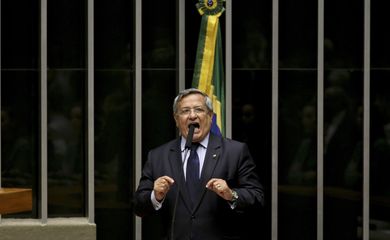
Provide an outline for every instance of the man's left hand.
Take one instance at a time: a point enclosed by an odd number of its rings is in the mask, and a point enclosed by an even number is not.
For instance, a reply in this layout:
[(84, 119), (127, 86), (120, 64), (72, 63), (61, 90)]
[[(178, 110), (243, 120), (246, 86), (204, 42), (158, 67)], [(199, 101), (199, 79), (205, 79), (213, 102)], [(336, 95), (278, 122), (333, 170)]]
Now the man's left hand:
[(206, 187), (207, 188), (212, 191), (213, 191), (217, 194), (224, 199), (228, 201), (231, 201), (233, 197), (232, 192), (232, 191), (227, 184), (225, 180), (216, 178), (212, 178), (207, 182)]

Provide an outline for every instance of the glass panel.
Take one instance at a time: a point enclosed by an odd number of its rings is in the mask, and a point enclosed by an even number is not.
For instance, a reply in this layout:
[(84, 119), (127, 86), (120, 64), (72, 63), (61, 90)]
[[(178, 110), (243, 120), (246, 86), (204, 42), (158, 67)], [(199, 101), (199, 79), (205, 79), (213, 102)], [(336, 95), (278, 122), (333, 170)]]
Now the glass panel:
[(279, 0), (280, 12), (279, 11), (280, 20), (280, 25), (279, 29), (280, 33), (279, 39), (280, 43), (280, 59), (279, 64), (281, 68), (304, 67), (316, 67), (317, 63), (317, 1), (291, 0)]
[(143, 68), (149, 68), (158, 67), (162, 68), (167, 67), (175, 67), (176, 61), (175, 57), (176, 53), (176, 25), (175, 20), (176, 14), (174, 4), (169, 4), (165, 1), (143, 1), (142, 6), (143, 10), (142, 15), (143, 19), (142, 30), (142, 45), (143, 51), (142, 56), (143, 64)]
[(48, 211), (49, 217), (71, 216), (85, 216), (86, 191), (85, 174), (86, 161), (85, 146), (85, 126), (86, 112), (85, 108), (86, 90), (86, 70), (75, 71), (74, 68), (84, 68), (86, 64), (86, 5), (86, 1), (68, 0), (59, 1), (48, 1), (48, 67), (54, 69), (68, 69), (60, 71), (48, 71), (48, 80), (47, 85), (48, 93)]
[(127, 69), (133, 65), (134, 51), (133, 52), (134, 40), (134, 0), (114, 0), (112, 1), (94, 1), (94, 16), (95, 32), (94, 36), (95, 52), (95, 68), (97, 69), (122, 68)]
[(271, 7), (272, 1), (251, 1), (250, 5), (237, 1), (232, 1), (233, 16), (232, 27), (232, 42), (233, 46), (232, 51), (232, 64), (233, 68), (269, 68), (271, 64), (271, 54), (272, 41), (271, 37), (272, 33), (271, 18), (272, 9)]
[(114, 71), (95, 71), (95, 195), (97, 234), (100, 239), (132, 239), (133, 229), (133, 215), (130, 204), (131, 202), (130, 195), (133, 190), (134, 154), (134, 132), (133, 109), (134, 87), (133, 72), (113, 70)]
[(134, 235), (134, 216), (131, 206), (130, 198), (133, 191), (134, 166), (135, 162), (134, 155), (134, 71), (134, 36), (135, 32), (134, 23), (134, 0), (115, 0), (111, 1), (94, 1), (94, 12), (95, 30), (94, 34), (95, 48), (94, 54), (95, 58), (95, 167), (95, 209), (98, 238), (103, 240), (108, 239), (132, 239)]
[(278, 225), (278, 236), (281, 240), (286, 239), (309, 240), (316, 239), (317, 230), (317, 138), (317, 71), (281, 71), (279, 77), (279, 135), (278, 154), (279, 158), (278, 167), (279, 186)]
[(371, 71), (370, 116), (370, 211), (370, 231), (369, 236), (371, 240), (390, 239), (390, 188), (388, 183), (390, 182), (390, 176), (388, 172), (390, 160), (389, 140), (390, 138), (390, 98), (389, 92), (390, 62), (387, 55), (390, 53), (389, 42), (389, 32), (384, 30), (381, 26), (383, 22), (389, 22), (389, 16), (385, 3), (377, 0), (371, 0), (371, 47), (372, 54), (371, 62), (373, 67), (379, 68)]
[(324, 240), (356, 239), (361, 237), (361, 224), (363, 204), (362, 199), (362, 120), (363, 84), (363, 75), (361, 69), (363, 65), (364, 15), (364, 1), (334, 1), (325, 1), (325, 47), (324, 52), (325, 56), (324, 117), (324, 218)]
[(271, 71), (237, 70), (232, 71), (232, 93), (233, 97), (232, 102), (232, 135), (233, 139), (246, 142), (257, 165), (257, 170), (265, 192), (265, 204), (264, 212), (259, 212), (255, 211), (245, 213), (247, 221), (243, 221), (241, 226), (236, 227), (251, 236), (258, 236), (262, 239), (270, 239), (271, 233), (271, 161), (271, 115), (271, 108), (272, 104), (271, 93)]
[[(150, 70), (148, 71), (143, 71), (142, 90), (142, 140), (143, 151), (142, 152), (142, 163), (144, 164), (147, 159), (147, 154), (149, 150), (177, 137), (176, 125), (173, 116), (173, 100), (177, 94), (176, 89), (176, 71), (166, 70)], [(143, 239), (159, 239), (159, 237), (165, 229), (162, 229), (161, 219), (160, 219), (155, 216), (142, 217), (143, 222), (142, 227), (142, 233)], [(149, 230), (153, 228), (153, 232)]]
[[(185, 30), (186, 28), (185, 35), (185, 61), (186, 69), (190, 69), (193, 71), (195, 63), (198, 41), (200, 29), (201, 17), (195, 5), (197, 1), (186, 1), (185, 8)], [(192, 81), (192, 73), (190, 73), (191, 78), (186, 80)], [(186, 85), (187, 87), (191, 85)], [(222, 14), (225, 15), (225, 13)]]
[(325, 76), (324, 105), (324, 191), (324, 239), (329, 240), (335, 240), (356, 239), (361, 236), (360, 230), (362, 215), (362, 143), (363, 139), (362, 130), (363, 74), (361, 71), (355, 71), (340, 69), (334, 70), (326, 71)]
[(86, 0), (48, 0), (47, 19), (48, 23), (47, 30), (48, 42), (47, 46), (48, 50), (48, 67), (51, 68), (70, 68), (68, 67), (78, 68), (86, 66), (86, 18)]
[(371, 83), (370, 90), (371, 88), (370, 117), (371, 117), (370, 124), (370, 240), (390, 239), (390, 189), (389, 185), (390, 181), (390, 175), (388, 171), (390, 168), (390, 98), (389, 92), (390, 86), (389, 77), (390, 79), (390, 71), (386, 69), (387, 70), (378, 70), (372, 71)]
[(85, 105), (85, 85), (86, 73), (83, 71), (48, 71), (48, 78), (47, 91), (48, 97), (48, 168), (48, 209), (49, 217), (60, 216), (85, 216), (85, 194), (86, 190), (85, 175), (85, 118), (86, 114)]
[(39, 13), (38, 9), (40, 0), (14, 0), (12, 1), (1, 1), (1, 60), (2, 68), (32, 68), (36, 69), (39, 61), (38, 57), (39, 47), (38, 38), (39, 40)]
[[(143, 109), (142, 107), (143, 125), (143, 144), (145, 151), (143, 155), (145, 161), (147, 151), (159, 145), (176, 137), (176, 128), (172, 108), (174, 99), (177, 94), (176, 87), (175, 71), (169, 70), (164, 71), (162, 70), (155, 70), (153, 71), (143, 71), (143, 76), (142, 87), (143, 91), (142, 96), (143, 97), (142, 101)], [(156, 116), (158, 116), (158, 122), (156, 122)]]
[(272, 1), (251, 1), (249, 4), (238, 1), (232, 1), (232, 47), (232, 65), (234, 69), (232, 72), (232, 138), (239, 141), (246, 142), (257, 165), (257, 170), (264, 188), (265, 194), (265, 209), (261, 212), (251, 212), (245, 213), (246, 217), (249, 221), (243, 221), (239, 228), (250, 236), (258, 236), (263, 239), (271, 239), (271, 233), (271, 132), (272, 128), (271, 123), (271, 91), (271, 71), (270, 73), (272, 41), (271, 36), (272, 23), (271, 19), (272, 7)]
[(38, 171), (39, 167), (38, 156), (39, 143), (38, 132), (39, 120), (38, 97), (38, 73), (34, 71), (23, 71), (2, 71), (1, 88), (1, 167), (2, 187), (31, 188), (33, 193), (33, 207), (32, 212), (27, 212), (18, 214), (2, 215), (5, 217), (17, 217), (36, 218), (38, 210), (37, 196), (38, 194)]
[(39, 129), (38, 74), (37, 69), (39, 60), (38, 56), (39, 48), (38, 40), (39, 34), (39, 13), (38, 9), (39, 5), (39, 0), (17, 0), (13, 1), (1, 1), (1, 38), (1, 181), (2, 187), (31, 188), (33, 200), (32, 207), (32, 211), (3, 215), (4, 218), (38, 218), (38, 210), (37, 195), (38, 197), (39, 161), (38, 151), (39, 141)]
[(363, 43), (364, 9), (363, 0), (353, 1), (348, 1), (328, 0), (324, 2), (325, 9), (324, 13), (325, 23), (324, 27), (325, 41), (324, 51), (325, 55), (325, 67), (350, 67), (361, 68), (363, 65)]
[(390, 31), (388, 31), (383, 28), (383, 24), (386, 24), (390, 22), (390, 16), (388, 12), (387, 2), (379, 0), (371, 0), (371, 26), (370, 24), (371, 30), (371, 66), (377, 68), (389, 68), (390, 64), (390, 58), (388, 57), (390, 54)]

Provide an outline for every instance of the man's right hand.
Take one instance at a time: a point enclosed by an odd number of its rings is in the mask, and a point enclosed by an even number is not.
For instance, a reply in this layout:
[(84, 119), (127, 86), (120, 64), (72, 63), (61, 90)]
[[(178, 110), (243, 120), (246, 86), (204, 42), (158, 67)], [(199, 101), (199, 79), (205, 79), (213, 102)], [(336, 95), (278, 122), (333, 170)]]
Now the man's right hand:
[(157, 178), (154, 183), (154, 194), (156, 198), (157, 201), (161, 202), (165, 197), (170, 188), (170, 187), (174, 182), (174, 181), (171, 177), (165, 176), (160, 176), (162, 177)]

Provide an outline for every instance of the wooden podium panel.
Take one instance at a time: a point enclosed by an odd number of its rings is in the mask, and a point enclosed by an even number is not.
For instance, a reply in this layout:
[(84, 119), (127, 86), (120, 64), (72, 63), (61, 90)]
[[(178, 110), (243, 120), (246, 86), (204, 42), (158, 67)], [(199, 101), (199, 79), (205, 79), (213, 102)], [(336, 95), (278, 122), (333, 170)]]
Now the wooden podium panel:
[(18, 188), (0, 188), (0, 214), (6, 214), (22, 212), (31, 211), (32, 209), (32, 189)]

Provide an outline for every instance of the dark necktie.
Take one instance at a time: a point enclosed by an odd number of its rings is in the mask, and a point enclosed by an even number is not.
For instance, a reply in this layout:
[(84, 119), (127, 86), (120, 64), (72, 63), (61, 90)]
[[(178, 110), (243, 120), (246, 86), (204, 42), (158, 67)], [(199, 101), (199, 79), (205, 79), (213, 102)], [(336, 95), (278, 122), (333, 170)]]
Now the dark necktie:
[(199, 143), (192, 143), (190, 155), (187, 161), (186, 176), (186, 182), (187, 188), (191, 196), (191, 200), (192, 200), (194, 204), (194, 200), (198, 198), (200, 188), (199, 169), (199, 159), (198, 155), (196, 151), (199, 145)]

